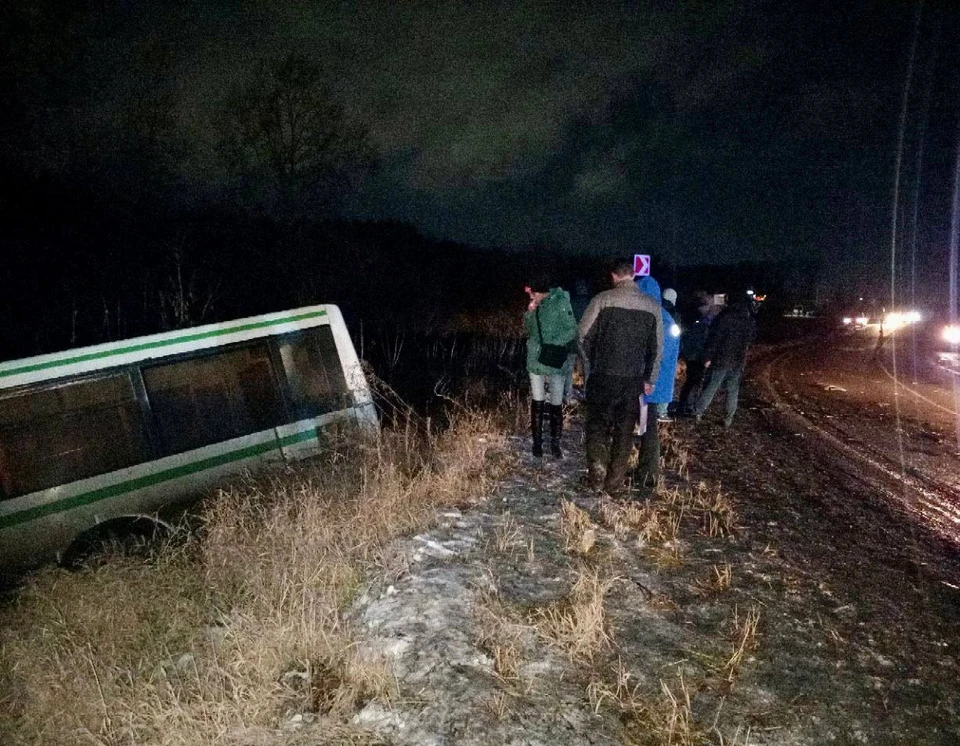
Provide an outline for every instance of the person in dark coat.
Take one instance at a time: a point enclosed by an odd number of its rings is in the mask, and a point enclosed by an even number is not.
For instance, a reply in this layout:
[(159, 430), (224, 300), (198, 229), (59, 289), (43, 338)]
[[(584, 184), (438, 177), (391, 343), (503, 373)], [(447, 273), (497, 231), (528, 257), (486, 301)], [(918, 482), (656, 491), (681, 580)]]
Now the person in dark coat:
[(579, 325), (580, 349), (590, 371), (587, 379), (585, 436), (590, 486), (616, 496), (624, 491), (634, 427), (640, 415), (640, 395), (653, 393), (659, 374), (663, 343), (663, 325), (659, 304), (639, 290), (633, 281), (633, 262), (629, 259), (620, 259), (611, 266), (612, 289), (600, 293), (590, 302)]
[(667, 288), (663, 290), (662, 297), (662, 305), (672, 317), (677, 318), (677, 313), (676, 305), (677, 299), (677, 291), (672, 288)]
[(574, 284), (570, 299), (572, 309), (577, 323), (581, 320), (590, 300), (590, 291), (588, 281), (582, 278), (578, 278)]
[(698, 422), (710, 404), (722, 384), (726, 391), (726, 408), (724, 427), (730, 427), (737, 409), (740, 383), (745, 366), (747, 350), (755, 335), (755, 325), (746, 295), (735, 299), (729, 308), (723, 311), (711, 325), (704, 353), (704, 366), (709, 372), (709, 379), (695, 406), (693, 414)]
[[(589, 286), (585, 279), (580, 278), (575, 281), (570, 301), (575, 320), (579, 324), (590, 301)], [(565, 380), (563, 403), (568, 406), (572, 405), (582, 396), (574, 386), (573, 380), (579, 354), (575, 349), (571, 354), (571, 364)], [(588, 373), (587, 369), (582, 366), (581, 371), (585, 382)]]
[(720, 311), (720, 307), (715, 304), (710, 296), (702, 294), (698, 312), (700, 317), (689, 329), (685, 330), (681, 339), (680, 357), (685, 361), (686, 367), (685, 381), (679, 396), (677, 410), (682, 416), (691, 416), (703, 383), (705, 370), (704, 363), (704, 356), (711, 323)]

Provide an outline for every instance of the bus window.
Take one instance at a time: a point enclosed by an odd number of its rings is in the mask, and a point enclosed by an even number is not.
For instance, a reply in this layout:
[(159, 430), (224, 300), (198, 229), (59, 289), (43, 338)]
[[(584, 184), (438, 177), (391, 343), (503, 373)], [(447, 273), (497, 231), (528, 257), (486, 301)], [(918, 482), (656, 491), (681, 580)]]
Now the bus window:
[(281, 342), (278, 346), (290, 391), (291, 401), (298, 417), (313, 417), (350, 406), (349, 393), (331, 329), (325, 326), (313, 329), (292, 340)]
[(109, 377), (70, 383), (22, 393), (0, 400), (0, 482), (5, 499), (27, 494), (140, 463), (150, 459), (141, 410), (128, 375), (115, 375)]
[(282, 408), (266, 344), (252, 346), (143, 369), (143, 376), (151, 407), (167, 454), (174, 454), (237, 437), (272, 428), (282, 422)]

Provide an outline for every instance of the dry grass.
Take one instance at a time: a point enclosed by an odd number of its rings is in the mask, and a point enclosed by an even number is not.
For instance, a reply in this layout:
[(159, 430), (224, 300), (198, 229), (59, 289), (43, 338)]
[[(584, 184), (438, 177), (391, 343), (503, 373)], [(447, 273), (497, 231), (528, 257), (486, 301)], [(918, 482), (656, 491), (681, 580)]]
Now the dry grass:
[(722, 732), (718, 726), (723, 706), (722, 698), (708, 726), (702, 722), (703, 713), (698, 719), (695, 699), (702, 686), (694, 682), (689, 684), (681, 671), (673, 680), (660, 679), (655, 690), (636, 680), (618, 658), (616, 669), (607, 678), (610, 682), (593, 681), (588, 685), (587, 695), (595, 713), (599, 714), (603, 708), (611, 708), (617, 713), (622, 724), (621, 742), (628, 746), (705, 746), (712, 743), (721, 746), (749, 746), (751, 731), (738, 726), (731, 736)]
[(495, 593), (485, 591), (479, 595), (477, 607), (477, 646), (492, 656), (495, 674), (504, 682), (515, 682), (519, 677), (519, 669), (523, 662), (531, 630), (530, 626), (523, 623), (517, 613), (505, 605)]
[(564, 542), (565, 551), (583, 556), (588, 555), (595, 545), (597, 536), (596, 529), (588, 513), (569, 500), (563, 498), (561, 502), (560, 521), (560, 532)]
[(710, 689), (724, 697), (728, 696), (739, 679), (750, 652), (758, 647), (758, 630), (761, 617), (758, 607), (752, 607), (745, 615), (741, 615), (738, 609), (734, 609), (734, 614), (730, 622), (730, 637), (721, 645), (721, 649), (704, 650), (692, 649), (687, 650), (688, 657), (697, 661), (706, 671), (706, 676), (701, 685), (703, 689)]
[(725, 563), (721, 566), (713, 565), (709, 580), (704, 585), (714, 591), (720, 593), (724, 592), (730, 589), (732, 582), (732, 568), (729, 563)]
[(529, 400), (526, 392), (512, 390), (501, 394), (499, 404), (496, 409), (499, 414), (496, 424), (502, 431), (521, 436), (528, 436), (530, 432), (530, 410)]
[(635, 502), (616, 502), (605, 500), (598, 505), (598, 514), (601, 524), (608, 528), (621, 540), (628, 539), (632, 533), (636, 534), (638, 544), (641, 548), (650, 543), (662, 544), (676, 540), (685, 512), (685, 506), (681, 504), (677, 506), (669, 503), (647, 501), (642, 504)]
[(342, 614), (361, 589), (367, 574), (389, 564), (384, 550), (393, 538), (431, 524), (437, 508), (477, 499), (487, 487), (490, 451), (504, 442), (490, 415), (463, 409), (456, 411), (449, 429), (438, 435), (417, 427), (397, 427), (375, 443), (335, 443), (323, 460), (245, 479), (209, 502), (202, 514), (203, 528), (181, 548), (169, 548), (150, 560), (122, 558), (71, 575), (59, 570), (42, 571), (0, 616), (0, 742), (14, 746), (66, 744), (193, 746), (198, 743), (271, 743), (278, 727), (299, 712), (325, 719), (324, 731), (343, 733), (342, 743), (373, 743), (366, 735), (343, 726), (344, 718), (372, 698), (390, 698), (395, 686), (381, 657), (360, 647)]
[(594, 682), (588, 687), (587, 694), (595, 712), (599, 713), (603, 707), (612, 707), (617, 711), (623, 725), (622, 740), (630, 746), (696, 746), (707, 743), (707, 733), (697, 724), (692, 703), (691, 692), (681, 673), (672, 685), (665, 680), (659, 680), (659, 691), (655, 694), (645, 693), (642, 683), (635, 683), (632, 675), (619, 660), (611, 685)]
[(502, 691), (495, 691), (486, 701), (486, 705), (494, 717), (499, 721), (505, 720), (511, 713), (509, 705), (509, 695)]
[(662, 428), (658, 433), (660, 442), (663, 465), (672, 470), (682, 479), (688, 479), (689, 473), (690, 453), (680, 442), (673, 428)]
[(732, 685), (739, 675), (746, 654), (757, 646), (757, 635), (760, 619), (760, 610), (753, 606), (741, 620), (739, 613), (735, 614), (733, 626), (734, 626), (733, 646), (731, 654), (725, 664), (723, 673), (724, 679)]
[(522, 530), (517, 522), (509, 512), (504, 513), (494, 530), (493, 539), (493, 546), (498, 553), (504, 554), (511, 550), (518, 542), (522, 535)]
[[(722, 746), (748, 746), (751, 732), (742, 728), (725, 733), (718, 727), (725, 697), (730, 693), (757, 642), (759, 612), (752, 608), (745, 616), (735, 612), (729, 623), (731, 636), (714, 642), (710, 654), (691, 650), (675, 678), (647, 682), (634, 677), (619, 658), (613, 671), (601, 666), (593, 668), (586, 693), (596, 713), (608, 708), (615, 711), (622, 725), (621, 742), (630, 746), (697, 746), (716, 743)], [(700, 535), (713, 538), (729, 536), (734, 530), (736, 517), (730, 498), (719, 488), (704, 483), (667, 486), (658, 483), (654, 498), (643, 503), (602, 500), (597, 505), (597, 521), (622, 541), (632, 539), (658, 569), (672, 569), (682, 564), (684, 548)], [(689, 455), (667, 427), (661, 433), (665, 464), (683, 479), (688, 479)], [(711, 566), (710, 576), (695, 583), (699, 593), (712, 594), (726, 592), (733, 583), (733, 567), (728, 563)], [(651, 607), (679, 608), (668, 599), (657, 597), (647, 601)]]
[(686, 523), (692, 523), (698, 527), (701, 534), (714, 538), (730, 536), (735, 528), (736, 515), (732, 503), (719, 487), (712, 489), (702, 482), (693, 487), (658, 488), (658, 498), (641, 504), (634, 502), (619, 503), (607, 500), (601, 502), (598, 507), (598, 516), (601, 524), (612, 531), (621, 541), (629, 538), (631, 532), (635, 533), (640, 547), (650, 544), (664, 545), (676, 542), (680, 536), (682, 526)]
[(568, 595), (558, 602), (536, 609), (530, 616), (530, 622), (544, 639), (562, 649), (573, 659), (591, 660), (600, 652), (608, 648), (613, 642), (608, 628), (604, 603), (606, 595), (617, 579), (602, 579), (597, 569), (581, 569), (576, 582)]

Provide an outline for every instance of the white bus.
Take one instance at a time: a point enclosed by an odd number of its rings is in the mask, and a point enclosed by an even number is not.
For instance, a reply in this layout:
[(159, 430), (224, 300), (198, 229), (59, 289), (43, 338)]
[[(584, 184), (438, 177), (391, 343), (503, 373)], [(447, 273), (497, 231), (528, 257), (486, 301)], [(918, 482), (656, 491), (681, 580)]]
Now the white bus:
[(16, 569), (61, 556), (81, 537), (112, 522), (156, 520), (159, 510), (194, 497), (227, 474), (273, 459), (294, 459), (318, 452), (325, 427), (345, 422), (376, 430), (378, 423), (371, 394), (338, 307), (319, 305), (0, 363), (0, 569)]

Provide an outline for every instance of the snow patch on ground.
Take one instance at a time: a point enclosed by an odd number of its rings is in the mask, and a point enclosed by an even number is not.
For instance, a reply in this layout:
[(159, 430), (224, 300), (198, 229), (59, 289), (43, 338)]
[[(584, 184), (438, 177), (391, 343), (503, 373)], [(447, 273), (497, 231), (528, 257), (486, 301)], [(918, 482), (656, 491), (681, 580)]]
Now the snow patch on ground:
[(478, 644), (478, 601), (480, 593), (496, 591), (481, 538), (494, 533), (502, 516), (479, 509), (468, 514), (452, 511), (444, 513), (436, 530), (404, 540), (397, 549), (409, 555), (410, 571), (376, 595), (367, 594), (354, 609), (369, 649), (389, 660), (400, 688), (397, 700), (388, 706), (374, 701), (355, 714), (354, 723), (370, 727), (397, 744), (437, 745), (444, 744), (551, 744), (611, 744), (615, 742), (595, 730), (599, 718), (584, 707), (584, 691), (563, 679), (573, 673), (571, 664), (552, 650), (542, 650), (544, 658), (527, 662), (518, 670), (523, 696), (506, 695), (491, 658)]

